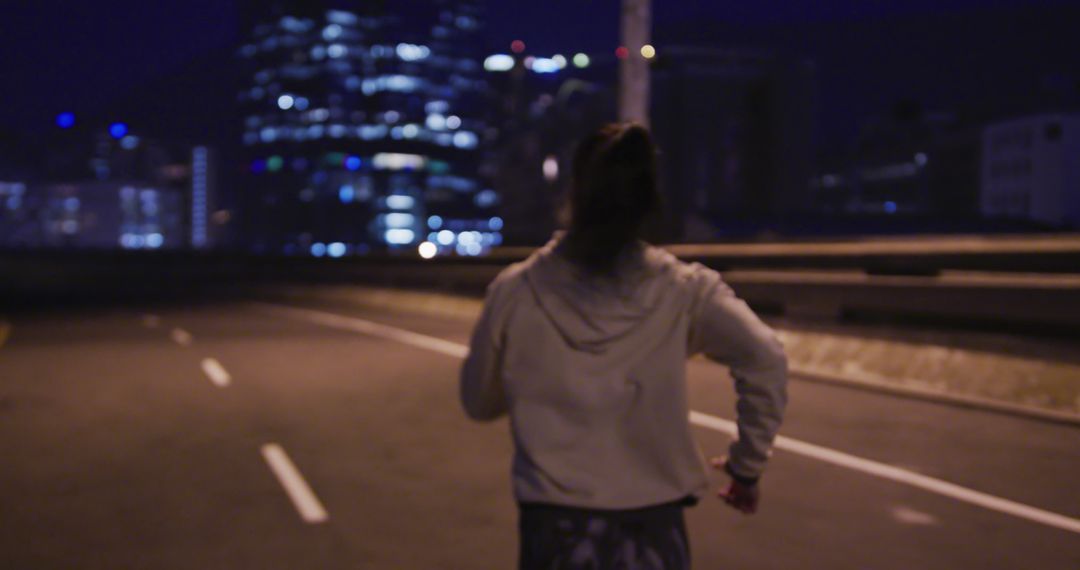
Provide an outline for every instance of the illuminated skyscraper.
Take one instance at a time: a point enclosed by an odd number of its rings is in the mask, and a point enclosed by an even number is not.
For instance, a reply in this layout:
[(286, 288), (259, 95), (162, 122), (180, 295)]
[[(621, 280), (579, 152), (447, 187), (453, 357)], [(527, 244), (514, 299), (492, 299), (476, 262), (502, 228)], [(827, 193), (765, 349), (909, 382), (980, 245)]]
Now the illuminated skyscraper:
[(436, 1), (386, 4), (382, 9), (369, 2), (280, 2), (255, 14), (250, 41), (241, 47), (240, 56), (249, 63), (250, 83), (238, 94), (244, 111), (247, 181), (244, 213), (253, 244), (259, 251), (338, 256), (384, 248), (412, 248), (448, 229), (454, 239), (443, 238), (441, 250), (472, 254), (501, 240), (489, 208), (497, 201), (478, 175), (480, 155), (487, 129), (484, 100), (487, 95), (480, 62), (481, 12), (477, 2)]

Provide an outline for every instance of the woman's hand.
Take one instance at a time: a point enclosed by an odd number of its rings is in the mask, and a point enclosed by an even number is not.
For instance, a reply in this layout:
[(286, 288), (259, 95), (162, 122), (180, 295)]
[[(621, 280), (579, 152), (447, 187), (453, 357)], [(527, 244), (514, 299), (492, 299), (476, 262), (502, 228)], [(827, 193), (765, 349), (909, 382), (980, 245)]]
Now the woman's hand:
[[(750, 484), (742, 483), (733, 478), (728, 485), (718, 492), (718, 497), (722, 499), (730, 506), (748, 515), (756, 512), (760, 497), (760, 491), (757, 483)], [(723, 472), (730, 477), (731, 473), (727, 467), (727, 461), (725, 457), (711, 459), (711, 463), (714, 468)]]

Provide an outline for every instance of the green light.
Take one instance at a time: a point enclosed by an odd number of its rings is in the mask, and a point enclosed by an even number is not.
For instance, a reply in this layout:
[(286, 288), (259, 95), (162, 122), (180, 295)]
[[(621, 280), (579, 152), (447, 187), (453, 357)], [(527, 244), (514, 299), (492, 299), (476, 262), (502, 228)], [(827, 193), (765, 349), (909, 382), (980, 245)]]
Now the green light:
[(335, 166), (339, 166), (343, 165), (346, 158), (345, 154), (340, 152), (334, 152), (324, 155), (324, 162), (328, 165)]
[(268, 158), (267, 161), (267, 169), (270, 171), (276, 171), (280, 170), (283, 166), (284, 162), (282, 157), (276, 155)]
[(430, 173), (437, 174), (444, 174), (450, 171), (450, 165), (448, 162), (435, 160), (431, 160), (428, 164), (428, 169)]
[(578, 53), (573, 56), (573, 63), (576, 67), (581, 68), (589, 67), (590, 62), (590, 58), (586, 54), (582, 53)]

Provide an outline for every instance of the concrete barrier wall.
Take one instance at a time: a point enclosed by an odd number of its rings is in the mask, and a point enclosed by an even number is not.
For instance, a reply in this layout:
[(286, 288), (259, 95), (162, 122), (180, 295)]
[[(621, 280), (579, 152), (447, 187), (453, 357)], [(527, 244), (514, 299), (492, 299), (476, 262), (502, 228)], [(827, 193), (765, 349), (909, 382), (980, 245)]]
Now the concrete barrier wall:
[[(199, 255), (187, 253), (14, 253), (0, 254), (0, 302), (8, 305), (70, 301), (92, 302), (185, 295), (245, 294), (250, 288), (285, 283), (351, 283), (455, 292), (477, 295), (505, 265), (521, 256), (494, 258), (441, 258), (429, 261), (405, 256), (339, 259), (277, 258), (236, 255)], [(990, 273), (939, 269), (928, 275), (871, 274), (851, 268), (784, 269), (734, 268), (732, 257), (697, 259), (724, 272), (725, 278), (741, 296), (762, 312), (809, 320), (875, 320), (924, 322), (939, 325), (1028, 330), (1041, 333), (1080, 336), (1080, 275), (1061, 273)]]

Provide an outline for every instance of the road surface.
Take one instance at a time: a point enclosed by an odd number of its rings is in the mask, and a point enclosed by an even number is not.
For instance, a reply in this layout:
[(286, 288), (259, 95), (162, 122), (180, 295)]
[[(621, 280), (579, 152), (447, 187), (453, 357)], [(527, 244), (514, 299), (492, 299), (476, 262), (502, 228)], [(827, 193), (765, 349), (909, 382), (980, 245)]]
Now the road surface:
[[(516, 517), (509, 486), (510, 445), (505, 421), (476, 425), (462, 416), (455, 381), (470, 322), (312, 301), (302, 310), (239, 302), (182, 307), (97, 310), (10, 318), (0, 338), (0, 566), (4, 569), (227, 569), (505, 569), (515, 567)], [(687, 512), (696, 569), (1080, 569), (1080, 428), (795, 380), (784, 435), (790, 443), (777, 449), (765, 479), (760, 514), (745, 517), (710, 498)], [(733, 397), (725, 369), (702, 359), (689, 362), (692, 408), (698, 415), (697, 435), (706, 455), (720, 455), (730, 441), (722, 422), (732, 418)]]

